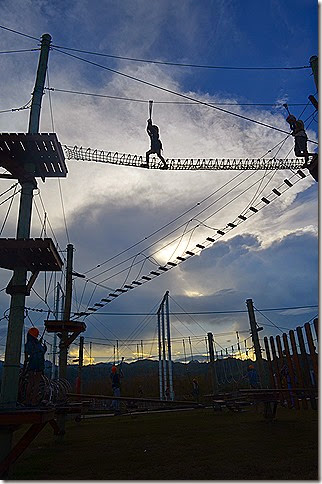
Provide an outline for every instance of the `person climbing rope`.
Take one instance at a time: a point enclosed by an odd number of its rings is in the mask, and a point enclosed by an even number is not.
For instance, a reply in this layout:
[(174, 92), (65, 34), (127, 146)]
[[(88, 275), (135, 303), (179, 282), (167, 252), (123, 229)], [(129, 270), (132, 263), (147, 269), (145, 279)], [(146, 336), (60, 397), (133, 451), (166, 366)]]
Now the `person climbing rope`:
[(166, 164), (165, 160), (161, 154), (162, 147), (162, 143), (160, 139), (159, 138), (159, 129), (157, 125), (153, 125), (152, 123), (152, 119), (150, 117), (147, 121), (147, 132), (150, 138), (151, 142), (151, 146), (150, 150), (146, 152), (146, 163), (141, 166), (148, 168), (149, 166), (149, 156), (152, 154), (156, 154), (163, 164), (162, 169), (167, 169), (168, 165)]
[(25, 355), (24, 370), (27, 375), (27, 381), (26, 396), (24, 402), (25, 405), (36, 406), (39, 404), (39, 390), (40, 384), (44, 370), (45, 358), (45, 354), (47, 350), (46, 344), (43, 344), (41, 340), (38, 340), (39, 332), (37, 328), (33, 327), (29, 329), (25, 346)]

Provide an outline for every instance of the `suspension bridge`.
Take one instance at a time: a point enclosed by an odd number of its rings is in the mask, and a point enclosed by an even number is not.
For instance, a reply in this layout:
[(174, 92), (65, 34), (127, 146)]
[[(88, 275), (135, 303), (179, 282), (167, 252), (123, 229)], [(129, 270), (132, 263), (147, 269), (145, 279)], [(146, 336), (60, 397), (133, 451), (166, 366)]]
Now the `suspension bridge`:
[[(226, 159), (222, 158), (167, 158), (166, 162), (169, 170), (251, 170), (285, 170), (289, 169), (296, 170), (302, 168), (304, 164), (304, 158), (298, 158), (285, 159), (281, 158), (230, 158)], [(81, 147), (64, 145), (62, 146), (66, 159), (70, 160), (94, 162), (135, 167), (142, 167), (145, 163), (145, 156), (133, 154), (129, 154)], [(149, 165), (149, 169), (158, 169), (162, 168), (162, 164), (157, 158), (150, 156)]]

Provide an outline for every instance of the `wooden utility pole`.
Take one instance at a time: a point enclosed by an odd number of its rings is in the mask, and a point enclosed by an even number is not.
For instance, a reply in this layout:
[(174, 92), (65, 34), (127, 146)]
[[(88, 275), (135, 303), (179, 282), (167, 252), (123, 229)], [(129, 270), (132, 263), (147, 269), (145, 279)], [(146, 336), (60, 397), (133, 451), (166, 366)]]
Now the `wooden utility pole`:
[[(25, 290), (27, 279), (27, 269), (20, 267), (13, 270), (12, 284), (17, 288), (16, 293), (11, 294), (11, 299), (6, 346), (6, 354), (3, 369), (0, 401), (2, 406), (9, 408), (15, 407), (17, 399), (23, 326), (24, 322), (25, 300), (26, 295)], [(49, 34), (42, 35), (41, 48), (37, 73), (33, 95), (29, 124), (29, 133), (38, 133), (39, 123), (41, 103), (45, 81), (46, 71), (51, 38)], [(33, 181), (23, 181), (21, 190), (19, 211), (16, 239), (28, 239), (30, 235), (33, 195), (33, 191), (36, 187)], [(30, 159), (25, 161), (25, 170), (34, 176), (35, 166)]]
[(310, 61), (310, 63), (312, 71), (314, 78), (315, 85), (316, 87), (317, 92), (318, 90), (318, 57), (314, 55), (315, 56), (311, 56)]
[[(66, 271), (65, 298), (63, 320), (65, 322), (69, 322), (70, 318), (72, 298), (72, 283), (73, 261), (73, 251), (74, 249), (72, 244), (67, 244), (67, 262)], [(60, 332), (59, 357), (59, 378), (67, 378), (67, 373), (68, 341), (68, 330)], [(58, 437), (61, 441), (65, 433), (65, 424), (66, 416), (62, 414), (58, 416), (57, 421), (60, 429), (60, 433)]]
[[(15, 292), (11, 292), (11, 299), (6, 344), (5, 361), (3, 367), (0, 400), (0, 406), (8, 409), (15, 408), (18, 396), (19, 376), (22, 339), (24, 321), (27, 275), (27, 269), (24, 267), (18, 267), (13, 270), (12, 284), (15, 288)], [(32, 99), (28, 133), (32, 134), (38, 133), (40, 117), (41, 104), (45, 81), (51, 38), (50, 34), (43, 34), (41, 42), (41, 47), (35, 84)], [(21, 183), (21, 190), (19, 211), (16, 236), (17, 239), (29, 239), (30, 235), (33, 195), (33, 191), (36, 187), (34, 182), (35, 166), (32, 159), (26, 159), (24, 163), (24, 169), (30, 176), (30, 180), (23, 180)], [(7, 455), (11, 448), (12, 442), (12, 429), (1, 429), (0, 438), (0, 461)]]
[(82, 373), (83, 367), (83, 361), (84, 343), (84, 337), (82, 336), (80, 337), (79, 350), (79, 362), (78, 370), (79, 386), (80, 392), (78, 393), (82, 393), (83, 389)]
[(218, 382), (216, 370), (215, 365), (214, 348), (214, 344), (213, 335), (211, 332), (207, 333), (208, 341), (209, 355), (211, 368), (212, 378), (212, 382), (213, 394), (219, 393), (218, 392)]
[[(68, 322), (70, 319), (71, 308), (72, 298), (72, 279), (73, 257), (73, 251), (74, 249), (72, 244), (68, 244), (67, 249), (67, 259), (66, 276), (65, 299), (63, 321)], [(67, 362), (68, 346), (67, 341), (68, 335), (68, 331), (62, 331), (61, 336), (59, 358), (59, 378), (66, 378), (67, 372)]]
[(258, 332), (262, 330), (263, 328), (258, 327), (256, 322), (253, 304), (253, 300), (247, 298), (246, 303), (248, 311), (250, 327), (251, 331), (251, 335), (254, 347), (259, 376), (260, 382), (260, 386), (263, 387), (263, 381), (264, 376), (263, 369), (263, 361), (261, 349), (259, 339)]

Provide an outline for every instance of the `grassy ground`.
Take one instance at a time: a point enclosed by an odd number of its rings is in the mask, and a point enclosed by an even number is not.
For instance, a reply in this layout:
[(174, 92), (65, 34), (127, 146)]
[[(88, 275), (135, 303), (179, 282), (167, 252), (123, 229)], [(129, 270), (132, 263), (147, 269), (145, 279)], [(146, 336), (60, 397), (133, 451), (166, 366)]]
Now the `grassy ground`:
[(50, 427), (46, 427), (29, 448), (20, 458), (10, 472), (9, 479), (34, 480), (168, 480), (187, 479), (196, 480), (310, 480), (318, 480), (318, 412), (308, 411), (296, 411), (278, 408), (277, 420), (271, 423), (264, 421), (263, 416), (253, 410), (245, 413), (215, 412), (210, 409), (131, 416), (88, 419), (78, 424), (73, 421), (67, 423), (65, 439), (62, 443), (56, 442)]

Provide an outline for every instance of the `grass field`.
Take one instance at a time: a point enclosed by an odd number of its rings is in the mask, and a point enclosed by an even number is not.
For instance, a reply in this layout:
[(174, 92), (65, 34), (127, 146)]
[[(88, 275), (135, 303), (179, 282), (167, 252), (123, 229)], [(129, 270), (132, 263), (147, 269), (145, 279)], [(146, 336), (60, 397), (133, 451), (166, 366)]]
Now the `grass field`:
[(179, 479), (206, 480), (318, 480), (318, 414), (313, 411), (296, 411), (279, 408), (276, 421), (270, 423), (264, 420), (261, 414), (253, 410), (243, 413), (215, 412), (211, 409), (201, 409), (189, 411), (89, 419), (78, 423), (71, 421), (67, 423), (64, 441), (57, 443), (50, 427), (44, 429), (10, 471), (9, 479), (24, 480), (32, 479), (37, 480), (175, 480)]

